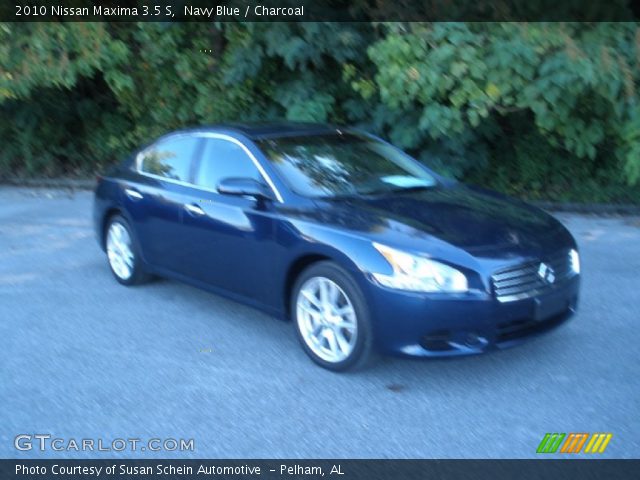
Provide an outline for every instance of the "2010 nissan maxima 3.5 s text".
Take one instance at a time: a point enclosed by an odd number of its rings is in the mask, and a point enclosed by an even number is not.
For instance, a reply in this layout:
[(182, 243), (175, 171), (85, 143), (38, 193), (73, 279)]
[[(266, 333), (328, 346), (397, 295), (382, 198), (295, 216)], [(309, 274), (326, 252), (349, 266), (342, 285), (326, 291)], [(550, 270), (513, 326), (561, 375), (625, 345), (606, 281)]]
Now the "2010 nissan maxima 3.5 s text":
[(116, 280), (125, 285), (139, 284), (151, 274), (174, 278), (233, 298), (283, 318), (291, 318), (305, 353), (323, 367), (337, 371), (363, 365), (374, 351), (412, 356), (445, 356), (478, 353), (497, 347), (511, 346), (562, 323), (575, 311), (579, 292), (580, 263), (576, 243), (568, 231), (553, 217), (520, 201), (443, 178), (388, 143), (362, 132), (322, 125), (285, 123), (256, 125), (236, 124), (172, 132), (137, 152), (99, 179), (95, 194), (94, 215), (96, 233)]

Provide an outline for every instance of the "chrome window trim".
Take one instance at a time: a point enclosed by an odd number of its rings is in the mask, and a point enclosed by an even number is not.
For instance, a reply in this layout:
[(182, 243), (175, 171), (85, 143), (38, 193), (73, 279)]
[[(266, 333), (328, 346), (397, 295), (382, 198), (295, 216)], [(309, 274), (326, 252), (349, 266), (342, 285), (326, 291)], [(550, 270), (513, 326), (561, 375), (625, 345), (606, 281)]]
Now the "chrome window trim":
[(251, 160), (261, 175), (263, 179), (271, 189), (279, 203), (284, 203), (282, 196), (269, 176), (253, 154), (241, 141), (231, 136), (224, 134), (209, 132), (195, 132), (191, 133), (183, 133), (169, 134), (136, 155), (135, 166), (136, 172), (144, 176), (200, 190), (220, 194), (217, 190), (197, 185), (193, 183), (177, 180), (146, 172), (142, 170), (142, 161), (146, 152), (156, 146), (158, 142), (183, 137), (212, 138), (229, 141), (239, 146)]

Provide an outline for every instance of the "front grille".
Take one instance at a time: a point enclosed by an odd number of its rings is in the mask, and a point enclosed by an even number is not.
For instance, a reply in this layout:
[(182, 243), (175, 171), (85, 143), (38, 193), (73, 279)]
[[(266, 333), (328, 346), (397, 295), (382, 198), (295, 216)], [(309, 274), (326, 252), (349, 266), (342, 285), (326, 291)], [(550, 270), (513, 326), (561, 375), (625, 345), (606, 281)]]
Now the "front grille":
[(498, 301), (503, 302), (513, 301), (531, 297), (546, 293), (565, 283), (574, 275), (568, 250), (537, 261), (533, 261), (501, 269), (492, 275), (492, 284), (495, 295)]

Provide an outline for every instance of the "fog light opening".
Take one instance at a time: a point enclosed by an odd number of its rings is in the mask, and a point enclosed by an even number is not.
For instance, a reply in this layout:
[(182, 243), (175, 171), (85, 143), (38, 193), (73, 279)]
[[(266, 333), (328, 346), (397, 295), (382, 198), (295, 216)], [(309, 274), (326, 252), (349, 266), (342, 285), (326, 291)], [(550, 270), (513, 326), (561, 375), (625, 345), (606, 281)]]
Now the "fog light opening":
[(475, 332), (470, 332), (466, 336), (465, 343), (466, 347), (475, 348), (486, 346), (489, 341), (484, 337)]

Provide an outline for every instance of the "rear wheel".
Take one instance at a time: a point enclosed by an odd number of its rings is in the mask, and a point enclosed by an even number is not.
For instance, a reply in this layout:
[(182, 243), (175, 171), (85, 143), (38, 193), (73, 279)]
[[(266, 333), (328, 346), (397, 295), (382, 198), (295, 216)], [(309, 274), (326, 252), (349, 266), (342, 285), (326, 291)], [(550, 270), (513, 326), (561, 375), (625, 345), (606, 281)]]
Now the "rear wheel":
[(362, 293), (350, 274), (333, 262), (325, 261), (313, 265), (303, 272), (297, 281), (293, 289), (291, 309), (298, 336), (305, 351), (313, 361), (325, 368), (336, 371), (359, 368), (370, 362), (372, 350), (372, 336), (368, 309)]
[(142, 283), (148, 278), (143, 269), (131, 228), (126, 220), (121, 215), (115, 215), (109, 221), (105, 236), (105, 244), (109, 265), (112, 272), (117, 281), (124, 285), (133, 285)]

